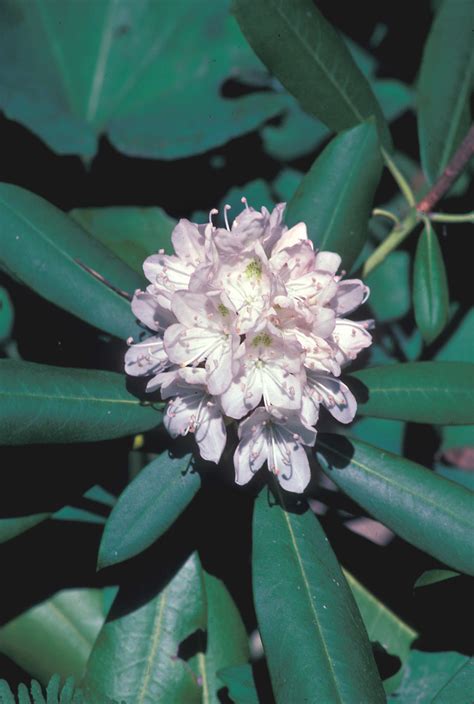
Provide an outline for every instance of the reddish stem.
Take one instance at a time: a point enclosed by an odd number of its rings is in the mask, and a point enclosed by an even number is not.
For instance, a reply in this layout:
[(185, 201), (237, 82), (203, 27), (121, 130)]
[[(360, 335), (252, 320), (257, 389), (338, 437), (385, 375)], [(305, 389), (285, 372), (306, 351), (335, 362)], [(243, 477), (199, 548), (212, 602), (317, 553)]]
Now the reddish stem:
[(417, 211), (421, 213), (429, 213), (440, 199), (449, 189), (452, 184), (467, 164), (474, 154), (474, 123), (459, 147), (436, 183), (422, 200), (416, 206)]

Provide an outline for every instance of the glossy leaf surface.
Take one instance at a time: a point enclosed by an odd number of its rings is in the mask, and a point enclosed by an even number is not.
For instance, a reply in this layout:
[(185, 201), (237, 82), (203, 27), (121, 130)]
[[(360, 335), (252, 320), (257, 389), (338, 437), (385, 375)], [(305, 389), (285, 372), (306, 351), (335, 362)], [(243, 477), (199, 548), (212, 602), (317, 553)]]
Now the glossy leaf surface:
[(286, 221), (289, 227), (303, 220), (308, 228), (308, 233), (317, 248), (337, 252), (342, 256), (342, 266), (349, 270), (365, 244), (368, 232), (367, 226), (375, 190), (380, 177), (382, 166), (376, 129), (373, 122), (366, 122), (334, 138), (317, 159), (298, 187), (288, 206)]
[(104, 620), (102, 593), (98, 590), (86, 589), (75, 589), (60, 592), (48, 600), (27, 611), (0, 628), (0, 651), (8, 656), (18, 665), (45, 684), (53, 674), (57, 673), (65, 677), (72, 675), (79, 681), (84, 674), (86, 663)]
[(424, 49), (418, 85), (418, 129), (422, 166), (431, 185), (445, 168), (450, 158), (468, 131), (470, 124), (469, 95), (472, 88), (473, 62), (474, 55), (472, 41), (472, 3), (468, 0), (444, 0), (434, 20)]
[(101, 704), (109, 698), (147, 704), (185, 702), (191, 704), (201, 704), (201, 689), (189, 664), (177, 656), (180, 643), (197, 631), (206, 627), (206, 614), (201, 567), (196, 555), (192, 555), (175, 576), (155, 597), (131, 610), (119, 592), (109, 617), (99, 635), (89, 660), (83, 685), (88, 704)]
[(439, 569), (432, 569), (424, 572), (416, 581), (414, 585), (414, 589), (428, 586), (442, 582), (459, 576), (459, 573), (451, 570)]
[(278, 0), (233, 0), (232, 9), (245, 36), (256, 53), (271, 71), (300, 103), (304, 110), (318, 118), (334, 131), (340, 131), (354, 126), (371, 116), (375, 116), (382, 139), (386, 146), (390, 144), (390, 136), (381, 110), (367, 80), (358, 68), (343, 40), (310, 0), (294, 0), (289, 3)]
[(35, 443), (91, 442), (134, 434), (157, 426), (161, 420), (161, 412), (150, 405), (145, 405), (127, 390), (125, 376), (112, 372), (64, 368), (10, 360), (0, 360), (0, 444), (13, 445)]
[(167, 530), (191, 501), (201, 484), (199, 475), (191, 469), (192, 456), (187, 455), (182, 458), (172, 458), (165, 451), (143, 469), (127, 487), (120, 496), (107, 521), (99, 550), (98, 565), (101, 568), (121, 562), (134, 556), (147, 548)]
[(394, 251), (385, 259), (383, 263), (367, 276), (364, 281), (370, 288), (369, 304), (374, 313), (376, 323), (394, 320), (402, 317), (407, 314), (410, 308), (409, 277), (410, 259), (408, 253), (403, 251)]
[(474, 574), (474, 558), (472, 548), (474, 494), (460, 485), (448, 481), (416, 463), (354, 439), (350, 440), (334, 435), (319, 436), (318, 455), (323, 471), (335, 482), (337, 486), (371, 515), (406, 540), (453, 568), (468, 574)]
[(221, 679), (219, 674), (221, 670), (235, 667), (247, 662), (249, 656), (248, 637), (238, 610), (230, 594), (221, 580), (205, 572), (204, 577), (207, 600), (207, 645), (205, 653), (198, 654), (198, 670), (203, 682), (203, 704), (219, 704), (222, 700), (219, 694), (226, 685), (226, 681)]
[(418, 327), (426, 343), (431, 343), (437, 338), (444, 328), (447, 322), (449, 314), (449, 296), (446, 272), (443, 258), (436, 233), (430, 223), (427, 223), (419, 238), (414, 263), (413, 296), (415, 318)]
[(143, 263), (146, 257), (162, 248), (168, 253), (172, 253), (171, 234), (176, 222), (171, 218), (160, 208), (154, 207), (144, 208), (121, 206), (116, 207), (76, 209), (70, 212), (70, 216), (88, 232), (113, 252), (138, 274), (143, 275)]
[(366, 633), (352, 595), (335, 556), (316, 518), (310, 511), (300, 514), (285, 509), (277, 504), (270, 506), (267, 492), (262, 491), (255, 504), (253, 527), (253, 587), (258, 623), (270, 672), (274, 694), (278, 704), (300, 701), (368, 702), (386, 702), (375, 666)]
[(358, 410), (361, 414), (382, 418), (446, 425), (461, 425), (474, 423), (474, 364), (465, 362), (411, 362), (370, 368), (355, 372), (348, 378), (355, 378), (364, 385), (365, 389), (357, 384), (352, 385), (359, 402)]
[(0, 188), (0, 227), (2, 232), (1, 263), (15, 276), (43, 297), (92, 325), (124, 339), (137, 330), (129, 302), (83, 268), (82, 263), (107, 279), (113, 286), (131, 293), (142, 284), (141, 278), (107, 249), (88, 234), (64, 213), (42, 198), (15, 185), (1, 183)]
[(11, 0), (2, 10), (3, 41), (0, 50), (0, 103), (8, 116), (23, 123), (36, 133), (53, 149), (62, 154), (78, 153), (87, 158), (94, 157), (99, 135), (105, 132), (116, 148), (130, 155), (169, 159), (201, 153), (255, 128), (279, 111), (283, 97), (267, 92), (256, 92), (231, 99), (221, 96), (222, 85), (231, 77), (247, 82), (246, 77), (261, 73), (261, 68), (228, 12), (228, 3), (217, 0), (190, 3), (185, 0), (142, 2), (123, 0), (119, 3), (102, 0), (66, 4), (60, 0)]

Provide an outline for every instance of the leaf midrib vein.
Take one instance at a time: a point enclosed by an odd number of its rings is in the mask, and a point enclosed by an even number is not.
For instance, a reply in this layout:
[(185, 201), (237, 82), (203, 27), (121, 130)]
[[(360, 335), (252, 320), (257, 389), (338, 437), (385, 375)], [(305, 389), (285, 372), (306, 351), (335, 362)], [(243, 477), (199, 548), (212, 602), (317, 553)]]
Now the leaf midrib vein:
[(314, 606), (310, 588), (306, 575), (305, 569), (300, 556), (298, 547), (291, 523), (286, 511), (283, 508), (282, 512), (286, 522), (301, 574), (305, 590), (306, 591), (310, 607), (318, 632), (320, 640), (323, 646), (326, 657), (334, 684), (335, 690), (337, 694), (339, 702), (343, 703), (343, 700), (339, 691), (337, 678), (332, 660), (325, 641), (322, 635), (322, 631), (317, 612)]
[(144, 697), (147, 693), (148, 684), (151, 677), (152, 666), (155, 659), (161, 635), (163, 616), (168, 594), (167, 590), (165, 590), (158, 604), (158, 616), (155, 611), (155, 621), (157, 621), (153, 635), (152, 642), (146, 663), (146, 667), (138, 697), (137, 704), (142, 704)]
[(69, 396), (45, 394), (37, 394), (26, 392), (6, 392), (0, 390), (0, 396), (9, 397), (13, 396), (15, 398), (33, 398), (42, 400), (65, 401), (82, 401), (103, 403), (122, 404), (140, 405), (139, 400), (127, 399), (123, 399), (103, 398), (87, 396)]

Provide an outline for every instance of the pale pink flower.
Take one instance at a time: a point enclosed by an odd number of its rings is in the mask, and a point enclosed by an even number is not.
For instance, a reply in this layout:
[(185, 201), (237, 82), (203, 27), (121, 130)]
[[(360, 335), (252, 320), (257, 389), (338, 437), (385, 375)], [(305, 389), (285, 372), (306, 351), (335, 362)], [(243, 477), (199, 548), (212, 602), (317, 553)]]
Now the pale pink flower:
[(264, 208), (258, 212), (246, 205), (230, 228), (225, 207), (225, 229), (212, 225), (213, 209), (208, 223), (200, 226), (181, 219), (172, 234), (174, 256), (161, 251), (145, 260), (144, 271), (150, 283), (145, 292), (136, 292), (131, 305), (136, 316), (155, 334), (130, 346), (124, 363), (128, 374), (151, 376), (146, 391), (160, 391), (163, 399), (169, 399), (163, 423), (173, 437), (193, 432), (203, 458), (218, 463), (226, 442), (226, 422), (239, 421), (239, 443), (234, 455), (237, 484), (245, 484), (265, 462), (283, 487), (292, 492), (303, 492), (311, 477), (305, 447), (313, 446), (321, 404), (341, 423), (352, 422), (358, 405), (348, 387), (338, 379), (342, 367), (355, 358), (360, 351), (371, 344), (370, 321), (353, 322), (345, 317), (367, 300), (369, 290), (360, 280), (345, 280), (337, 273), (341, 260), (338, 254), (314, 250), (303, 222), (289, 229), (283, 223), (284, 204), (279, 204), (271, 213)]

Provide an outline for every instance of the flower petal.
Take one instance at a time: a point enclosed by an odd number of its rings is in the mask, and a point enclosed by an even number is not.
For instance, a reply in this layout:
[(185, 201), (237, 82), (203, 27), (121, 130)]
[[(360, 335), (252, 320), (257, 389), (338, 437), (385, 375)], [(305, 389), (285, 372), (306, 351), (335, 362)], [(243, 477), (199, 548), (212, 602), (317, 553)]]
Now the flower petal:
[(156, 374), (163, 370), (169, 363), (168, 357), (164, 349), (163, 338), (160, 336), (152, 336), (141, 342), (131, 345), (127, 351), (125, 357), (125, 370), (127, 374), (134, 376), (140, 376), (148, 374)]
[(355, 398), (350, 390), (343, 382), (330, 376), (309, 372), (307, 376), (307, 382), (310, 387), (318, 393), (322, 402), (337, 421), (347, 424), (351, 422), (354, 418), (357, 408), (357, 403)]
[(178, 323), (168, 327), (164, 336), (164, 344), (166, 352), (171, 361), (182, 366), (193, 365), (197, 365), (206, 359), (209, 354), (217, 347), (221, 345), (223, 338), (222, 334), (218, 331), (212, 330), (208, 330), (198, 327), (187, 327)]
[(266, 422), (268, 421), (269, 415), (263, 408), (257, 408), (246, 420), (242, 421), (239, 427), (239, 434), (240, 442), (234, 454), (235, 479), (237, 484), (242, 485), (247, 483), (262, 466), (267, 458)]
[(220, 461), (226, 442), (226, 430), (221, 411), (216, 403), (209, 400), (203, 406), (199, 415), (198, 422), (195, 432), (195, 438), (199, 448), (201, 457), (205, 460), (215, 462), (216, 464)]
[(225, 337), (221, 337), (220, 342), (213, 349), (208, 356), (206, 361), (207, 383), (209, 392), (214, 395), (220, 395), (228, 388), (232, 380), (234, 362), (234, 358), (240, 344), (240, 337), (235, 334)]
[(336, 273), (341, 263), (341, 258), (338, 254), (331, 252), (323, 251), (319, 251), (316, 253), (315, 264), (315, 269), (318, 270), (329, 272), (332, 274)]
[(339, 282), (335, 299), (336, 308), (335, 308), (337, 315), (344, 315), (350, 313), (365, 302), (369, 295), (369, 288), (359, 280), (354, 279), (352, 280), (345, 280)]
[(199, 266), (205, 260), (205, 238), (204, 231), (207, 225), (197, 225), (184, 218), (180, 219), (173, 231), (171, 237), (174, 249), (179, 258), (190, 268)]
[(131, 302), (131, 307), (135, 316), (149, 328), (156, 331), (166, 328), (170, 323), (174, 321), (174, 316), (162, 306), (150, 292), (136, 291)]
[(341, 366), (346, 364), (355, 359), (360, 352), (365, 348), (370, 346), (372, 342), (372, 338), (367, 329), (371, 321), (361, 321), (357, 322), (346, 319), (337, 319), (335, 328), (332, 337), (337, 347), (335, 358)]

